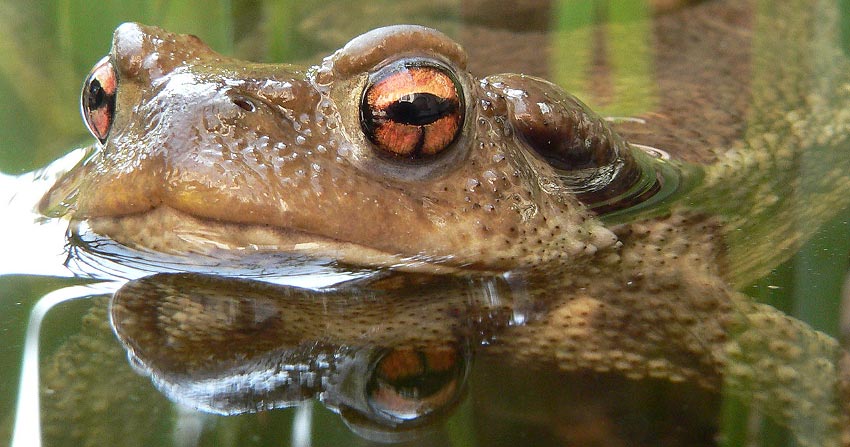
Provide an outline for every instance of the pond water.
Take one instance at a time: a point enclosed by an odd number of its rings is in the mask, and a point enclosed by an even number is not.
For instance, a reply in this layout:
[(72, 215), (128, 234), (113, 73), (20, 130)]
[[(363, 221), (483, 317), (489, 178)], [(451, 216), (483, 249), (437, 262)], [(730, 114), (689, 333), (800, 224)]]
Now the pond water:
[[(409, 445), (491, 446), (498, 445), (839, 445), (847, 419), (846, 372), (836, 367), (842, 354), (838, 346), (850, 319), (844, 301), (850, 251), (848, 184), (833, 179), (848, 165), (848, 77), (850, 18), (844, 4), (783, 1), (773, 3), (626, 1), (563, 0), (515, 2), (510, 9), (490, 1), (318, 3), (310, 6), (289, 0), (200, 2), (176, 0), (129, 6), (86, 2), (6, 2), (0, 8), (0, 205), (3, 217), (0, 263), (0, 365), (0, 439), (16, 447), (40, 445)], [(68, 220), (39, 216), (35, 206), (57, 178), (84, 158), (92, 141), (79, 117), (79, 87), (92, 65), (108, 52), (112, 31), (123, 21), (137, 21), (197, 35), (219, 52), (251, 60), (315, 63), (362, 32), (387, 24), (414, 23), (437, 27), (467, 48), (473, 74), (524, 73), (549, 79), (578, 96), (632, 142), (662, 150), (693, 165), (711, 165), (684, 199), (688, 206), (728, 222), (717, 231), (723, 246), (708, 259), (683, 256), (645, 275), (674, 279), (652, 296), (608, 286), (608, 271), (591, 265), (567, 270), (556, 279), (522, 274), (457, 276), (378, 272), (266, 255), (245, 259), (236, 267), (217, 258), (187, 258), (127, 249), (82, 231), (68, 242)], [(633, 299), (658, 300), (658, 313), (683, 311), (682, 329), (577, 320), (601, 298), (615, 310), (600, 314), (623, 321), (669, 321), (657, 316), (635, 317), (654, 308)], [(585, 326), (614, 335), (586, 338), (619, 343), (605, 351), (569, 344)], [(719, 302), (691, 314), (701, 293)], [(695, 247), (709, 240), (686, 231)], [(662, 301), (682, 296), (683, 308)], [(585, 275), (581, 278), (560, 283), (564, 275)], [(710, 328), (723, 328), (719, 342)]]

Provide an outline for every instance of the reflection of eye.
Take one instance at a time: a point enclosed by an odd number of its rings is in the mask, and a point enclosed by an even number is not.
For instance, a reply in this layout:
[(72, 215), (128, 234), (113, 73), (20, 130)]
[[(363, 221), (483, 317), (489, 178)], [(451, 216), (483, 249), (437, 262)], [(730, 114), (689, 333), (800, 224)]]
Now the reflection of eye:
[(383, 68), (372, 75), (362, 97), (360, 108), (361, 125), (368, 139), (385, 153), (402, 158), (419, 158), (431, 156), (442, 152), (456, 139), (463, 124), (464, 106), (459, 84), (447, 69), (428, 62), (417, 60), (406, 60)]
[(464, 359), (454, 346), (436, 346), (422, 349), (405, 347), (395, 348), (385, 353), (376, 363), (367, 391), (367, 395), (370, 406), (378, 413), (392, 420), (408, 421), (417, 419), (447, 407), (455, 401), (462, 387), (465, 370)]
[(94, 66), (84, 83), (81, 99), (81, 111), (89, 131), (102, 142), (105, 142), (113, 121), (115, 108), (115, 97), (117, 89), (117, 74), (109, 58), (105, 57)]

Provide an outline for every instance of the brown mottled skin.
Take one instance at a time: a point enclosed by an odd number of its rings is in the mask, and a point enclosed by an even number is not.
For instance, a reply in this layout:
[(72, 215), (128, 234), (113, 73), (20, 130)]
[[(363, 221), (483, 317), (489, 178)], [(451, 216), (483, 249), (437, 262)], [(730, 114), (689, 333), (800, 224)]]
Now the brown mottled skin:
[[(206, 251), (213, 245), (235, 248), (257, 245), (273, 250), (300, 251), (298, 244), (323, 244), (305, 249), (363, 265), (362, 250), (390, 265), (416, 257), (430, 264), (497, 270), (531, 266), (567, 257), (577, 259), (614, 245), (614, 236), (571, 196), (543, 193), (538, 182), (557, 183), (554, 172), (519, 150), (513, 138), (502, 135), (505, 109), (499, 89), (524, 86), (522, 77), (506, 76), (502, 87), (477, 82), (463, 71), (466, 57), (459, 45), (422, 27), (394, 33), (384, 41), (384, 33), (362, 37), (325, 61), (320, 69), (309, 73), (294, 67), (252, 64), (221, 57), (192, 37), (174, 35), (128, 23), (116, 31), (112, 50), (120, 81), (114, 126), (103, 148), (80, 171), (74, 219), (87, 219), (95, 231), (120, 241), (166, 251)], [(381, 158), (362, 136), (357, 105), (368, 71), (389, 57), (405, 55), (433, 56), (454, 66), (467, 95), (468, 113), (461, 138), (436, 161), (421, 163)], [(232, 99), (248, 96), (258, 105), (254, 112), (245, 112)], [(208, 235), (209, 244), (180, 236), (185, 233)], [(153, 67), (142, 68), (151, 53), (160, 55)], [(493, 95), (491, 107), (478, 103)]]
[[(502, 74), (480, 80), (467, 73), (464, 49), (441, 34), (421, 28), (396, 28), (360, 37), (313, 69), (248, 63), (218, 55), (195, 38), (131, 24), (117, 29), (111, 54), (118, 67), (120, 80), (116, 120), (105, 146), (61, 183), (45, 201), (56, 204), (69, 189), (77, 190), (71, 225), (84, 220), (95, 232), (128, 245), (169, 252), (223, 253), (229, 250), (292, 251), (363, 266), (448, 275), (498, 276), (509, 270), (522, 286), (512, 292), (546, 310), (525, 324), (512, 326), (488, 350), (518, 363), (551, 364), (563, 370), (614, 372), (636, 380), (650, 377), (724, 387), (790, 428), (802, 445), (849, 445), (847, 404), (850, 395), (838, 363), (846, 355), (835, 341), (769, 306), (757, 304), (736, 291), (787, 258), (832, 213), (849, 202), (847, 142), (850, 61), (837, 45), (835, 10), (812, 15), (804, 2), (782, 1), (757, 11), (761, 20), (753, 24), (750, 8), (717, 1), (656, 17), (661, 102), (644, 127), (631, 123), (614, 125), (628, 141), (659, 146), (692, 161), (711, 161), (696, 175), (701, 181), (671, 204), (612, 225), (560, 187), (558, 173), (533, 153), (517, 134), (517, 103), (508, 90), (546, 91), (537, 98), (559, 106), (568, 95), (540, 79)], [(400, 55), (435, 56), (456, 70), (469, 106), (461, 138), (437, 161), (412, 163), (377, 157), (359, 130), (357, 104), (367, 75), (377, 64)], [(404, 312), (377, 311), (347, 327), (351, 316), (333, 314), (328, 321), (303, 322), (305, 332), (347, 343), (372, 324), (389, 324), (430, 334), (446, 332), (446, 319), (420, 314), (416, 299), (434, 300), (426, 289), (403, 304)], [(725, 56), (741, 61), (727, 77), (750, 93), (742, 94), (707, 74), (705, 82), (687, 80), (675, 70), (705, 63), (705, 73), (714, 73)], [(800, 177), (793, 167), (803, 159), (822, 168), (816, 176)], [(251, 114), (234, 105), (234, 96), (250, 97), (258, 107)], [(687, 59), (689, 46), (717, 53), (717, 58)], [(799, 418), (813, 423), (804, 429), (793, 425)], [(813, 195), (798, 201), (795, 190)]]

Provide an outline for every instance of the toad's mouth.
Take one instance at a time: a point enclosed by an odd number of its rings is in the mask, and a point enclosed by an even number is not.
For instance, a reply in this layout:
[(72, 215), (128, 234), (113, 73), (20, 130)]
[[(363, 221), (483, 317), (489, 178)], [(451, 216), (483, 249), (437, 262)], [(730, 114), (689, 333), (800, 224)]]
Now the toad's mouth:
[(71, 233), (90, 232), (109, 239), (129, 248), (171, 255), (215, 257), (220, 256), (230, 261), (237, 260), (245, 255), (269, 253), (294, 255), (302, 258), (349, 265), (359, 268), (374, 268), (444, 274), (465, 270), (456, 259), (415, 254), (393, 253), (370, 247), (361, 243), (351, 242), (300, 230), (261, 224), (234, 223), (199, 217), (165, 205), (161, 205), (145, 212), (120, 216), (94, 217), (71, 221)]

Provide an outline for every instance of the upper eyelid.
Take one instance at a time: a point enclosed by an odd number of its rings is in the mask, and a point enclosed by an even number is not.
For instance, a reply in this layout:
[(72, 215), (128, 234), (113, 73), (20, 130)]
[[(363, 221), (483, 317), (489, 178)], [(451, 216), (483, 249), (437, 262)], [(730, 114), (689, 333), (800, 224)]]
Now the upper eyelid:
[(333, 62), (333, 69), (335, 76), (346, 77), (366, 71), (374, 71), (380, 67), (397, 60), (402, 56), (412, 57), (417, 55), (431, 57), (435, 59), (442, 59), (462, 70), (466, 68), (467, 62), (467, 55), (461, 46), (443, 34), (435, 30), (420, 26), (410, 25), (400, 25), (374, 30), (355, 38), (332, 56)]

